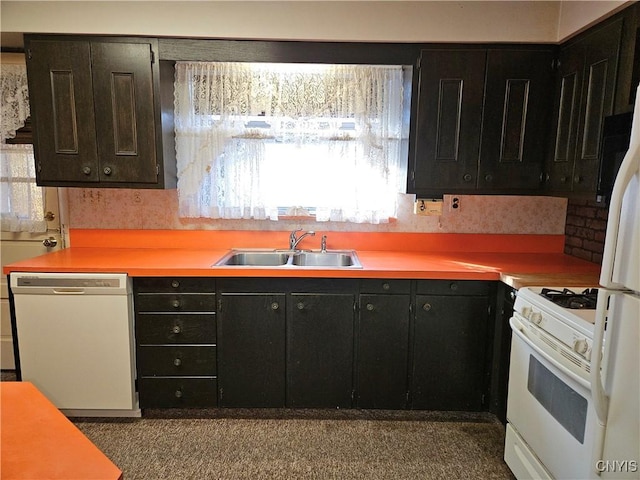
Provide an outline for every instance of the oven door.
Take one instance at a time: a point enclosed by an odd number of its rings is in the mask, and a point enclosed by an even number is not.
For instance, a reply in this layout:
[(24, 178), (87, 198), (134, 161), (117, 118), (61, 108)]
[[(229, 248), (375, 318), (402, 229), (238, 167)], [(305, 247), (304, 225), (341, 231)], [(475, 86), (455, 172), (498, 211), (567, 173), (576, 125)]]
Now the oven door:
[[(552, 348), (527, 333), (527, 323), (515, 315), (510, 321), (513, 331), (507, 409), (507, 420), (523, 446), (508, 441), (505, 448), (505, 459), (518, 478), (535, 478), (523, 472), (546, 471), (555, 479), (587, 479), (593, 476), (591, 465), (596, 419), (588, 382), (574, 373), (559, 361), (560, 356)], [(527, 447), (529, 455), (525, 458), (520, 452)]]

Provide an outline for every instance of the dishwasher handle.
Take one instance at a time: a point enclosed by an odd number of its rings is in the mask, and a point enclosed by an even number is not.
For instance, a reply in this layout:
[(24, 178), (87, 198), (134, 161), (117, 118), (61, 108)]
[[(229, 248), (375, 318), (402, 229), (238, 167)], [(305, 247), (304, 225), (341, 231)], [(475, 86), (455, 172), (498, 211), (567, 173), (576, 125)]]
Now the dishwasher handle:
[(53, 291), (52, 292), (57, 295), (83, 295), (86, 293), (85, 289), (79, 288), (55, 288), (51, 290)]

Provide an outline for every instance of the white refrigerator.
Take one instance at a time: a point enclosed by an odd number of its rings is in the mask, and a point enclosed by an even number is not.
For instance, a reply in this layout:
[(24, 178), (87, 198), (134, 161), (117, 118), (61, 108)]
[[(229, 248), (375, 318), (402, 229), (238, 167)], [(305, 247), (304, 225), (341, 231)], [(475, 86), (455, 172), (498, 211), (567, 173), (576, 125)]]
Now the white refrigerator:
[(598, 436), (594, 450), (593, 468), (596, 478), (640, 479), (640, 136), (640, 88), (637, 95), (632, 127), (630, 145), (616, 178), (611, 198), (597, 304), (593, 351), (603, 351), (602, 357), (594, 355), (590, 371), (594, 403), (598, 419)]

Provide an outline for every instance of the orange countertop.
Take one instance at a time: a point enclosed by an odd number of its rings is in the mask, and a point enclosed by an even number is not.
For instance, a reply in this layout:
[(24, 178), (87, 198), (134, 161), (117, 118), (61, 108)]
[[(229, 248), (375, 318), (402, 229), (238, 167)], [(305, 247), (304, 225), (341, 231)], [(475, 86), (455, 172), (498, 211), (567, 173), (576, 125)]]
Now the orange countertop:
[(113, 480), (122, 479), (122, 472), (30, 382), (1, 382), (0, 387), (0, 449), (1, 453), (0, 468), (1, 478), (15, 480), (54, 479)]
[[(362, 269), (307, 267), (216, 267), (212, 265), (232, 248), (282, 248), (286, 246), (288, 232), (136, 231), (72, 231), (72, 247), (5, 266), (4, 274), (14, 271), (33, 272), (76, 272), (125, 273), (134, 276), (280, 277), (371, 278), (442, 279), (494, 280), (517, 279), (521, 285), (526, 282), (526, 275), (537, 275), (536, 279), (549, 285), (561, 285), (553, 280), (555, 276), (567, 279), (567, 273), (578, 277), (572, 284), (596, 285), (601, 266), (563, 254), (564, 236), (534, 235), (413, 234), (365, 234), (329, 232), (328, 249), (355, 249), (362, 265)], [(318, 239), (311, 237), (301, 244), (302, 248), (317, 248)]]

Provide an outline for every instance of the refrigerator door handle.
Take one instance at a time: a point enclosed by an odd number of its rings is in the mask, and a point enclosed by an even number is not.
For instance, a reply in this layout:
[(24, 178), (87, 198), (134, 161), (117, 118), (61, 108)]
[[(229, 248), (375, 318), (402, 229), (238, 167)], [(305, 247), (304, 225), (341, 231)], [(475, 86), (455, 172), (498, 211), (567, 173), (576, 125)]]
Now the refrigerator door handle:
[[(600, 288), (598, 292), (598, 296), (592, 350), (590, 377), (593, 405), (596, 413), (597, 421), (593, 451), (593, 459), (592, 464), (595, 472), (599, 477), (601, 472), (594, 468), (597, 461), (603, 459), (604, 441), (608, 411), (608, 404), (609, 400), (604, 389), (601, 372), (603, 355), (604, 357), (603, 344), (606, 318), (608, 313), (608, 305), (610, 294), (606, 289)], [(609, 329), (614, 328), (610, 324)]]
[(613, 282), (613, 275), (615, 256), (618, 245), (619, 230), (623, 200), (626, 191), (633, 178), (638, 172), (640, 168), (640, 89), (639, 86), (636, 110), (633, 121), (629, 148), (621, 164), (615, 180), (610, 202), (608, 219), (600, 280), (600, 285), (612, 288), (628, 288)]

